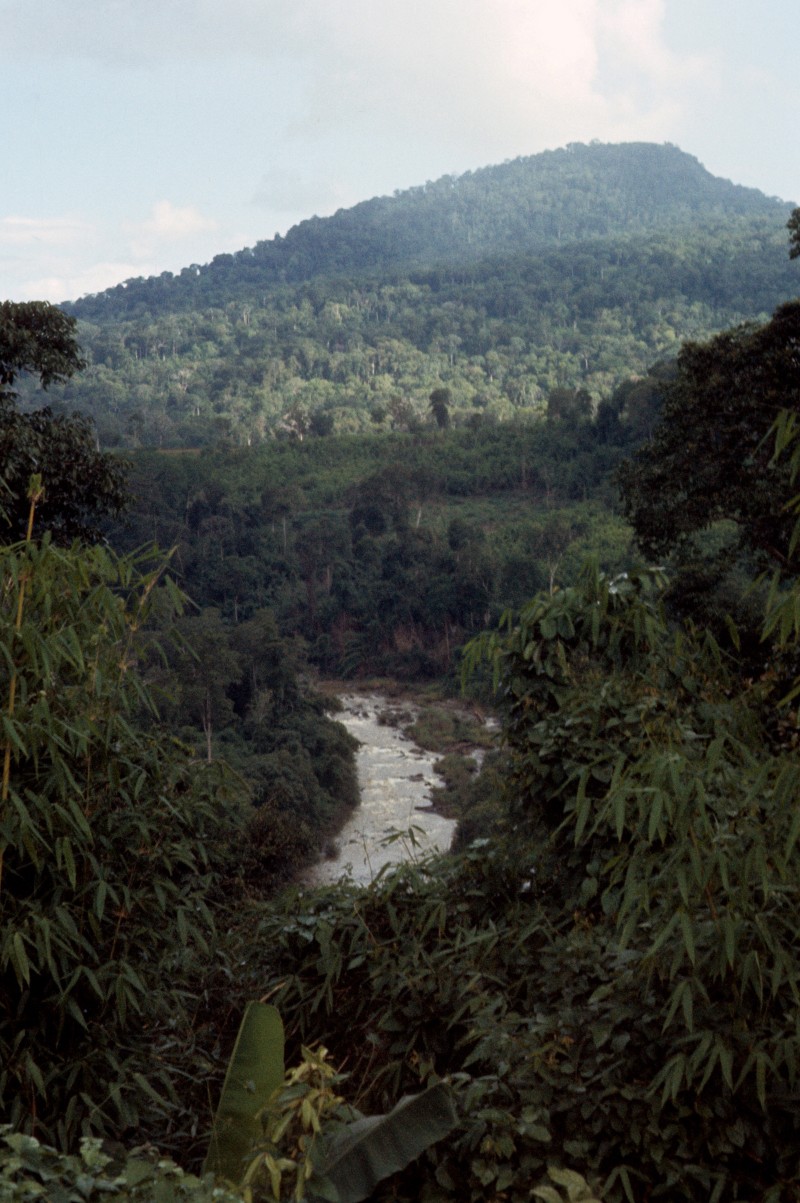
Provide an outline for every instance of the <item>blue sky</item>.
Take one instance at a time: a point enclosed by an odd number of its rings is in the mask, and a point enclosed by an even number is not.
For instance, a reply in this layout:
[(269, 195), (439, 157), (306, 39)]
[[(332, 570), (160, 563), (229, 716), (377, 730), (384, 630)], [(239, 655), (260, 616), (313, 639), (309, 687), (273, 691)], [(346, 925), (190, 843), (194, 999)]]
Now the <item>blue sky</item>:
[(483, 0), (0, 0), (0, 298), (66, 300), (130, 278), (177, 269), (282, 233), (297, 221), (432, 179), (577, 141), (669, 140), (700, 159), (711, 172), (800, 203), (800, 163), (792, 120), (800, 108), (800, 72), (795, 59), (796, 0)]

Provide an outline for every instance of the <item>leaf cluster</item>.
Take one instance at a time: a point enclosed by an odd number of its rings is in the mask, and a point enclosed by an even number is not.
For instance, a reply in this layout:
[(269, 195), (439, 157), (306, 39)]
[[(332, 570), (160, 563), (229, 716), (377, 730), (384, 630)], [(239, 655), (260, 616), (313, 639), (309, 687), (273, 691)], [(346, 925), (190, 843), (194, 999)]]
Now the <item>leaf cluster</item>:
[(800, 301), (782, 304), (767, 325), (739, 327), (705, 343), (688, 343), (679, 354), (677, 379), (667, 385), (661, 417), (653, 438), (619, 472), (625, 508), (646, 556), (662, 557), (692, 534), (724, 518), (737, 524), (743, 543), (765, 562), (785, 567), (792, 520), (785, 509), (793, 494), (786, 461), (773, 458), (772, 428), (781, 411), (796, 414), (800, 405), (800, 372), (796, 351), (800, 334)]
[(107, 1134), (158, 1129), (164, 1139), (189, 1102), (177, 1089), (176, 1070), (196, 1056), (192, 1017), (203, 973), (215, 956), (215, 927), (208, 901), (231, 868), (231, 850), (242, 827), (241, 790), (220, 767), (196, 768), (175, 741), (144, 733), (135, 716), (152, 703), (135, 667), (136, 641), (162, 571), (117, 557), (103, 548), (59, 550), (46, 535), (44, 540), (0, 548), (0, 704), (5, 765), (0, 810), (0, 902), (0, 1092), (3, 1120), (67, 1146), (83, 1131)]
[(76, 342), (77, 320), (58, 308), (45, 302), (16, 302), (4, 301), (0, 303), (0, 408), (4, 408), (14, 396), (13, 387), (21, 374), (28, 373), (36, 375), (44, 388), (55, 382), (63, 382), (85, 365)]
[(100, 528), (108, 518), (119, 515), (128, 503), (127, 481), (128, 463), (98, 450), (95, 430), (89, 419), (80, 415), (56, 415), (47, 407), (27, 414), (0, 408), (0, 460), (3, 464), (3, 476), (0, 482), (0, 532), (7, 543), (24, 537), (27, 514), (27, 484), (32, 473), (41, 476), (44, 486), (44, 495), (38, 510), (39, 528), (48, 530), (53, 538), (64, 545), (76, 538), (94, 540), (99, 536)]
[(109, 1153), (98, 1138), (84, 1137), (77, 1153), (64, 1153), (48, 1147), (29, 1135), (14, 1132), (0, 1128), (0, 1197), (7, 1203), (20, 1203), (38, 1199), (50, 1203), (84, 1203), (97, 1200), (138, 1201), (148, 1203), (155, 1199), (162, 1203), (241, 1203), (241, 1195), (214, 1182), (210, 1176), (202, 1179), (187, 1173), (169, 1159), (161, 1157), (154, 1149), (143, 1147), (120, 1156)]
[(85, 365), (76, 340), (76, 321), (55, 307), (43, 302), (12, 303), (0, 301), (0, 463), (4, 466), (0, 480), (0, 529), (8, 543), (25, 536), (28, 480), (35, 473), (44, 481), (44, 497), (40, 500), (39, 519), (55, 538), (67, 543), (76, 537), (96, 537), (98, 520), (109, 514), (119, 514), (125, 503), (126, 464), (100, 452), (91, 421), (78, 415), (55, 415), (46, 408), (23, 414), (14, 408), (17, 377), (33, 377), (42, 388), (65, 381)]

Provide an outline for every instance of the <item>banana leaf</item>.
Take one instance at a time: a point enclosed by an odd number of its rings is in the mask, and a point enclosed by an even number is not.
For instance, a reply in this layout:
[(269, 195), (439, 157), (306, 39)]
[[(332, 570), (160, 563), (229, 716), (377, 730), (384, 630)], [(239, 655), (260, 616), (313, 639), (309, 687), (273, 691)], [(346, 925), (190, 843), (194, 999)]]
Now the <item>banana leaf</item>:
[(282, 1084), (284, 1075), (284, 1033), (281, 1018), (275, 1007), (257, 1002), (249, 1002), (245, 1011), (228, 1068), (212, 1130), (211, 1138), (203, 1172), (211, 1172), (236, 1184), (241, 1181), (246, 1167), (245, 1160), (261, 1133), (261, 1125), (257, 1116), (272, 1092)]
[[(332, 1137), (327, 1145), (320, 1169), (321, 1180), (317, 1198), (330, 1197), (329, 1184), (334, 1187), (340, 1203), (359, 1203), (370, 1195), (380, 1181), (403, 1168), (430, 1146), (450, 1133), (457, 1122), (451, 1091), (446, 1083), (438, 1083), (418, 1095), (406, 1096), (386, 1115), (367, 1117), (357, 1120)], [(309, 1183), (309, 1197), (314, 1198), (314, 1178)]]

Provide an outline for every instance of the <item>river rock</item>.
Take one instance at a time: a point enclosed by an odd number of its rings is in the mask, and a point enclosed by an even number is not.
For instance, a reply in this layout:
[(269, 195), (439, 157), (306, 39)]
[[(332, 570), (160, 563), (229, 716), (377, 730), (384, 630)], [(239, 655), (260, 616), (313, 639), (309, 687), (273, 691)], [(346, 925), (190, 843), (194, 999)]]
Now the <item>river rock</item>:
[[(351, 693), (340, 697), (344, 709), (335, 716), (361, 744), (356, 756), (361, 803), (335, 839), (336, 855), (327, 857), (308, 872), (308, 884), (327, 884), (346, 877), (360, 884), (368, 884), (384, 866), (436, 851), (447, 851), (457, 824), (436, 813), (431, 807), (431, 787), (438, 782), (433, 767), (438, 758), (413, 744), (399, 727), (380, 719), (392, 705), (383, 695)], [(411, 707), (403, 704), (403, 711), (406, 715)]]

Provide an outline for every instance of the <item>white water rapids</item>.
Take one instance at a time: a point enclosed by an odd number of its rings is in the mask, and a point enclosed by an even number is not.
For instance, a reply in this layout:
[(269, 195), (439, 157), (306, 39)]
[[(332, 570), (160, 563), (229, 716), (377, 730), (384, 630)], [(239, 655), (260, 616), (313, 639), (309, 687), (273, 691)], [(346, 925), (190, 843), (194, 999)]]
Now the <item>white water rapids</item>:
[[(378, 721), (381, 714), (416, 714), (413, 704), (392, 701), (381, 695), (352, 693), (340, 696), (344, 710), (335, 716), (360, 743), (356, 756), (361, 802), (334, 840), (337, 854), (318, 863), (307, 875), (308, 884), (328, 884), (347, 876), (360, 885), (369, 883), (383, 866), (409, 859), (415, 855), (448, 850), (456, 824), (431, 810), (430, 787), (437, 782), (433, 767), (438, 757), (421, 749), (405, 736), (399, 727)], [(412, 827), (416, 848), (404, 835)], [(385, 842), (398, 832), (397, 840)]]

